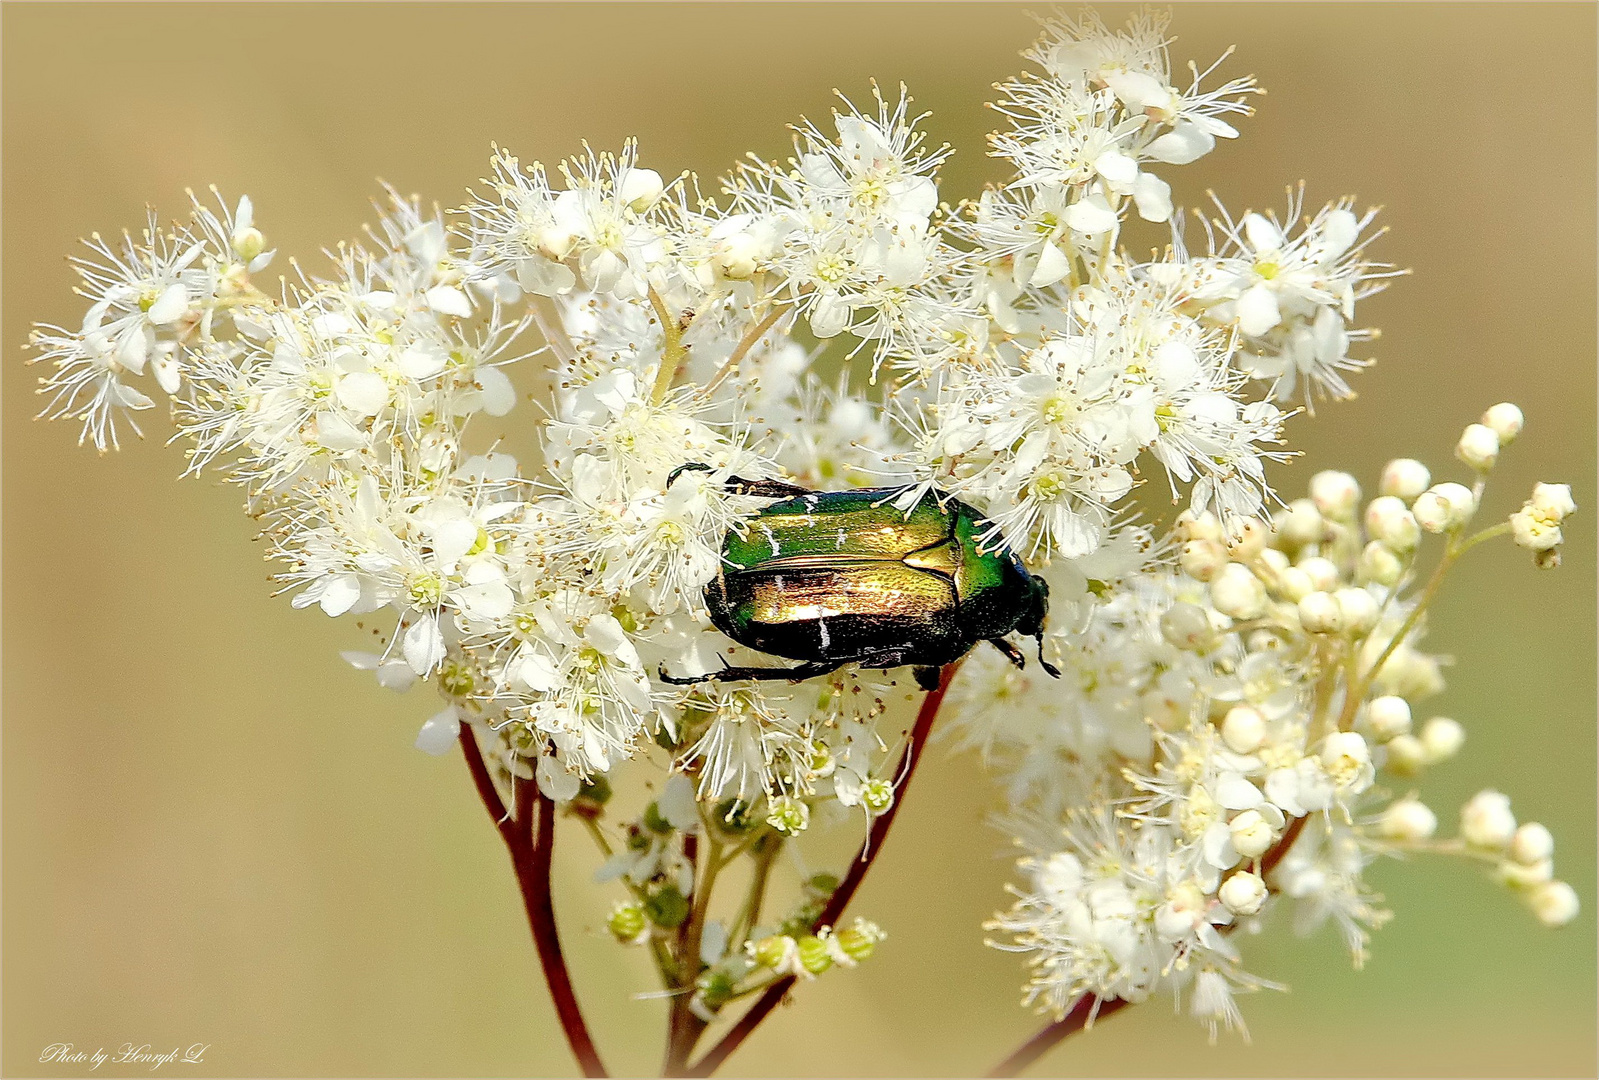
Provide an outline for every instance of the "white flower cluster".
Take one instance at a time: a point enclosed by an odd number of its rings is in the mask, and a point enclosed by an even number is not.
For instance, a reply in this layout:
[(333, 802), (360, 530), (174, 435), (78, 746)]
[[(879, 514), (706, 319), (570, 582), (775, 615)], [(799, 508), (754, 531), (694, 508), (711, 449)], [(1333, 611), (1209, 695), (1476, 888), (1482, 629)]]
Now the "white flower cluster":
[[(1457, 721), (1439, 715), (1418, 723), (1413, 709), (1443, 687), (1439, 663), (1415, 646), (1443, 573), (1474, 544), (1515, 529), (1529, 509), (1469, 536), (1492, 464), (1478, 458), (1474, 485), (1437, 484), (1420, 461), (1397, 459), (1384, 470), (1380, 494), (1361, 507), (1360, 485), (1345, 472), (1320, 472), (1307, 497), (1227, 538), (1214, 517), (1185, 515), (1172, 539), (1176, 566), (1119, 567), (1080, 632), (1055, 631), (1049, 639), (1066, 679), (1063, 690), (987, 656), (973, 657), (956, 685), (955, 734), (1007, 774), (1016, 830), (1034, 853), (1021, 862), (1029, 881), (1012, 910), (992, 923), (1031, 957), (1028, 1000), (1059, 1017), (1082, 995), (1138, 1001), (1163, 987), (1188, 997), (1191, 1012), (1212, 1028), (1242, 1026), (1232, 995), (1271, 984), (1246, 971), (1231, 930), (1285, 897), (1302, 931), (1333, 920), (1360, 964), (1372, 929), (1389, 918), (1364, 880), (1363, 869), (1377, 856), (1433, 850), (1483, 859), (1550, 926), (1576, 915), (1576, 892), (1553, 876), (1553, 840), (1542, 824), (1517, 825), (1504, 794), (1483, 791), (1463, 809), (1458, 839), (1436, 840), (1437, 818), (1410, 788), (1420, 774), (1458, 752), (1465, 734)], [(1507, 443), (1522, 427), (1519, 409), (1504, 403), (1466, 431), (1465, 446), (1479, 427)], [(1423, 531), (1443, 533), (1445, 549), (1430, 577), (1420, 578)], [(1566, 488), (1541, 484), (1529, 506), (1574, 510)], [(1461, 508), (1436, 529), (1424, 523), (1433, 502)]]
[[(884, 815), (895, 803), (903, 680), (845, 668), (809, 682), (675, 680), (772, 660), (713, 630), (705, 598), (730, 534), (745, 535), (781, 479), (817, 488), (874, 487), (907, 512), (929, 491), (962, 500), (986, 520), (981, 542), (1015, 552), (1053, 586), (1048, 645), (1068, 675), (1060, 685), (980, 647), (951, 699), (949, 725), (1009, 773), (1017, 815), (1045, 824), (1027, 895), (1001, 923), (1038, 955), (1034, 995), (1057, 1012), (1080, 993), (1133, 998), (1192, 980), (1199, 1013), (1232, 1024), (1231, 988), (1253, 987), (1225, 930), (1261, 911), (1274, 887), (1343, 925), (1357, 949), (1379, 918), (1359, 877), (1369, 855), (1402, 839), (1375, 823), (1421, 812), (1380, 808), (1378, 781), (1448, 756), (1459, 729), (1437, 718), (1412, 734), (1407, 703), (1439, 687), (1437, 665), (1411, 645), (1429, 596), (1407, 594), (1420, 531), (1445, 533), (1452, 559), (1499, 450), (1521, 427), (1513, 407), (1492, 409), (1459, 446), (1478, 483), (1429, 486), (1425, 468), (1401, 461), (1360, 527), (1354, 480), (1327, 473), (1268, 527), (1265, 463), (1280, 456), (1285, 398), (1346, 395), (1355, 304), (1387, 275), (1364, 256), (1371, 218), (1343, 200), (1302, 221), (1298, 193), (1284, 219), (1253, 213), (1206, 222), (1207, 253), (1189, 254), (1162, 170), (1194, 162), (1235, 131), (1254, 80), (1174, 83), (1162, 16), (1145, 11), (1114, 32), (1093, 17), (1048, 20), (1029, 56), (1041, 71), (1002, 84), (993, 154), (1014, 168), (1003, 184), (948, 210), (935, 175), (948, 148), (928, 149), (905, 94), (800, 127), (787, 163), (751, 158), (720, 184), (720, 202), (639, 164), (636, 145), (530, 168), (496, 148), (485, 184), (451, 220), (391, 191), (368, 243), (339, 246), (326, 277), (301, 273), (269, 295), (253, 279), (272, 259), (247, 198), (113, 246), (96, 237), (78, 267), (89, 308), (78, 329), (36, 329), (48, 415), (77, 419), (98, 449), (151, 400), (132, 381), (148, 373), (172, 399), (192, 471), (226, 468), (267, 525), (283, 591), (332, 617), (378, 617), (382, 651), (344, 654), (393, 690), (431, 679), (447, 702), (416, 739), (429, 753), (476, 746), (501, 785), (528, 779), (587, 819), (633, 899), (612, 917), (617, 937), (659, 945), (662, 974), (713, 1014), (754, 971), (769, 981), (861, 959), (882, 935), (871, 926), (824, 934), (819, 908), (771, 934), (755, 918), (773, 853), (815, 820)], [(551, 360), (532, 432), (538, 467), (526, 472), (498, 443), (519, 394), (503, 368), (537, 350)], [(662, 795), (612, 843), (600, 825), (617, 765), (654, 756)], [(1130, 493), (1157, 464), (1190, 509), (1175, 539), (1118, 524)], [(1546, 485), (1503, 527), (1552, 565), (1570, 491)], [(748, 915), (713, 935), (700, 897), (729, 859), (756, 860)], [(1164, 253), (1138, 263), (1119, 244), (1140, 219), (1170, 237)], [(1537, 910), (1559, 916), (1569, 895), (1525, 872)], [(1542, 867), (1535, 836), (1508, 847), (1507, 866)], [(1304, 831), (1272, 881), (1267, 862)], [(1179, 572), (1150, 562), (1180, 543)]]

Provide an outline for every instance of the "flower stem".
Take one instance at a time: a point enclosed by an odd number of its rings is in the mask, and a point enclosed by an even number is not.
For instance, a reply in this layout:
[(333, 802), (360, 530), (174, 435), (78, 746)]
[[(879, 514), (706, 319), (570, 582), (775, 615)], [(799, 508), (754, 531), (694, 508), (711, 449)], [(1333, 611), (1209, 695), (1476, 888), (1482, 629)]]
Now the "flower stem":
[(551, 890), (551, 860), (553, 851), (555, 807), (553, 802), (536, 791), (536, 784), (528, 780), (517, 784), (515, 816), (509, 814), (488, 773), (471, 727), (463, 725), (459, 738), (475, 788), (508, 849), (548, 989), (570, 1048), (585, 1077), (608, 1077), (582, 1015), (563, 955), (555, 920)]
[[(921, 705), (902, 758), (900, 781), (894, 802), (872, 822), (862, 846), (844, 879), (831, 895), (823, 911), (812, 924), (812, 929), (835, 925), (878, 855), (914, 774), (935, 717), (960, 664), (956, 662), (942, 668), (938, 686), (927, 694)], [(794, 976), (787, 976), (774, 982), (726, 1034), (697, 1061), (687, 1066), (684, 1076), (707, 1077), (713, 1074), (783, 999), (794, 982)]]
[(1115, 1013), (1132, 1003), (1120, 998), (1102, 1001), (1084, 994), (1061, 1019), (1046, 1026), (985, 1075), (989, 1077), (1014, 1077), (1066, 1038), (1089, 1026), (1090, 1022)]
[(772, 328), (783, 313), (784, 309), (774, 305), (773, 309), (759, 322), (750, 328), (739, 341), (723, 365), (702, 388), (698, 393), (702, 396), (707, 396), (734, 371), (742, 360), (766, 332)]
[(677, 370), (686, 355), (686, 349), (681, 345), (682, 330), (667, 308), (664, 301), (653, 287), (648, 288), (648, 299), (662, 327), (663, 337), (662, 355), (650, 397), (650, 404), (658, 405), (663, 401), (675, 378)]

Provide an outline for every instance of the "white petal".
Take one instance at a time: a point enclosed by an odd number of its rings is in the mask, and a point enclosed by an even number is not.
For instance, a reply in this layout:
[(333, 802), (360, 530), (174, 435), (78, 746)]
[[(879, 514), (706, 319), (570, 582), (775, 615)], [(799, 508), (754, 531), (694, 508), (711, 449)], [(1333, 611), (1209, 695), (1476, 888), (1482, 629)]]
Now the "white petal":
[(482, 391), (484, 411), (493, 416), (505, 416), (516, 404), (516, 392), (511, 380), (496, 366), (482, 366), (475, 371), (475, 380)]
[(1246, 335), (1259, 336), (1277, 325), (1281, 320), (1276, 294), (1263, 284), (1256, 284), (1245, 291), (1236, 303), (1239, 328)]
[(577, 776), (562, 767), (554, 757), (545, 755), (539, 758), (536, 768), (536, 776), (539, 789), (548, 798), (556, 802), (566, 802), (575, 797), (580, 789), (580, 782)]
[(164, 391), (170, 395), (177, 391), (181, 383), (182, 368), (174, 354), (169, 351), (162, 351), (150, 367), (158, 383)]
[(367, 416), (377, 415), (389, 402), (389, 388), (382, 376), (369, 372), (353, 372), (343, 376), (337, 383), (335, 395), (341, 405), (358, 415)]
[(552, 692), (559, 689), (563, 683), (556, 665), (549, 657), (540, 652), (530, 652), (515, 666), (515, 675), (531, 689), (537, 692)]
[(466, 586), (454, 592), (453, 599), (468, 616), (482, 620), (500, 619), (510, 614), (515, 605), (515, 597), (509, 586), (502, 582)]
[(818, 338), (826, 339), (836, 336), (848, 327), (853, 311), (837, 294), (826, 294), (819, 299), (810, 312), (809, 320), (812, 331)]
[(187, 287), (181, 283), (174, 283), (166, 288), (145, 314), (149, 322), (155, 325), (167, 325), (177, 320), (186, 312), (188, 305)]
[(466, 294), (456, 287), (441, 285), (428, 290), (425, 294), (425, 298), (432, 309), (440, 313), (465, 318), (472, 314), (471, 304)]
[(450, 751), (458, 740), (460, 733), (460, 721), (456, 706), (452, 705), (425, 721), (420, 730), (414, 744), (417, 749), (434, 756), (440, 756)]
[(1064, 253), (1056, 244), (1048, 243), (1043, 248), (1039, 256), (1037, 264), (1029, 278), (1028, 284), (1035, 287), (1045, 287), (1054, 284), (1067, 276), (1071, 263)]
[(663, 818), (676, 829), (683, 832), (689, 832), (698, 828), (700, 821), (696, 803), (694, 783), (683, 773), (673, 773), (668, 778), (664, 789), (658, 801), (658, 808)]
[(1188, 121), (1179, 121), (1173, 130), (1158, 137), (1145, 150), (1146, 155), (1155, 160), (1177, 165), (1191, 163), (1214, 148), (1214, 137), (1208, 132)]
[(1096, 195), (1080, 200), (1069, 207), (1063, 217), (1068, 226), (1076, 232), (1086, 235), (1094, 235), (1108, 231), (1114, 228), (1117, 222), (1116, 216), (1103, 199)]
[(1161, 178), (1151, 173), (1141, 172), (1134, 183), (1132, 193), (1139, 214), (1145, 220), (1153, 222), (1164, 222), (1170, 219), (1173, 209), (1170, 186)]
[(319, 599), (320, 606), (327, 615), (336, 617), (345, 613), (361, 598), (361, 588), (359, 578), (350, 572), (334, 576), (324, 588)]
[(406, 630), (402, 642), (402, 650), (407, 663), (416, 674), (426, 676), (444, 659), (445, 648), (436, 613), (430, 613), (421, 616)]
[(1252, 782), (1237, 773), (1226, 773), (1219, 778), (1215, 793), (1217, 801), (1225, 808), (1232, 810), (1252, 809), (1260, 805), (1263, 800), (1261, 793)]
[(1246, 240), (1253, 251), (1258, 255), (1278, 251), (1281, 247), (1283, 238), (1280, 229), (1271, 221), (1259, 213), (1248, 213), (1243, 217), (1242, 224)]
[(1103, 73), (1102, 78), (1116, 96), (1133, 112), (1140, 112), (1152, 106), (1164, 108), (1172, 104), (1173, 90), (1145, 72), (1121, 71)]
[(416, 675), (407, 662), (397, 658), (383, 661), (377, 670), (376, 678), (380, 687), (395, 692), (403, 693), (411, 688), (415, 683)]
[(1134, 159), (1116, 150), (1110, 150), (1099, 155), (1094, 162), (1094, 168), (1100, 175), (1113, 184), (1124, 185), (1131, 185), (1138, 176), (1138, 165)]
[(448, 359), (442, 350), (417, 347), (413, 346), (403, 351), (398, 358), (398, 367), (407, 377), (418, 380), (423, 380), (433, 378), (443, 371)]

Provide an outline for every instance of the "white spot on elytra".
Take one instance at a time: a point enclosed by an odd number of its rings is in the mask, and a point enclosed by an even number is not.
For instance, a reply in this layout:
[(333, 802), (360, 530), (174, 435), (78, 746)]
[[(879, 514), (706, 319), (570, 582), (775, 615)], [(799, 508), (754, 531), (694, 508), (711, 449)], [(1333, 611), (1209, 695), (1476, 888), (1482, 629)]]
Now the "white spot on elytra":
[(772, 556), (777, 557), (780, 553), (780, 548), (779, 543), (769, 525), (762, 523), (761, 528), (769, 543)]
[(830, 647), (830, 636), (824, 620), (818, 618), (818, 625), (820, 633), (820, 645), (824, 651)]

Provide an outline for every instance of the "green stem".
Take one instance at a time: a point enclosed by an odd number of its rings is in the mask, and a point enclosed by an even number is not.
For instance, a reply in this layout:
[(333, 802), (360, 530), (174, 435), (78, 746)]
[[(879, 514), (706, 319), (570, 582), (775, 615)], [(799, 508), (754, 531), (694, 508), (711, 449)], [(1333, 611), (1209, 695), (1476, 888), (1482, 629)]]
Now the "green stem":
[(651, 405), (658, 405), (663, 402), (676, 376), (677, 370), (686, 355), (686, 350), (681, 343), (683, 331), (666, 307), (664, 301), (653, 287), (648, 288), (648, 299), (662, 327), (663, 337), (662, 355), (650, 397)]

